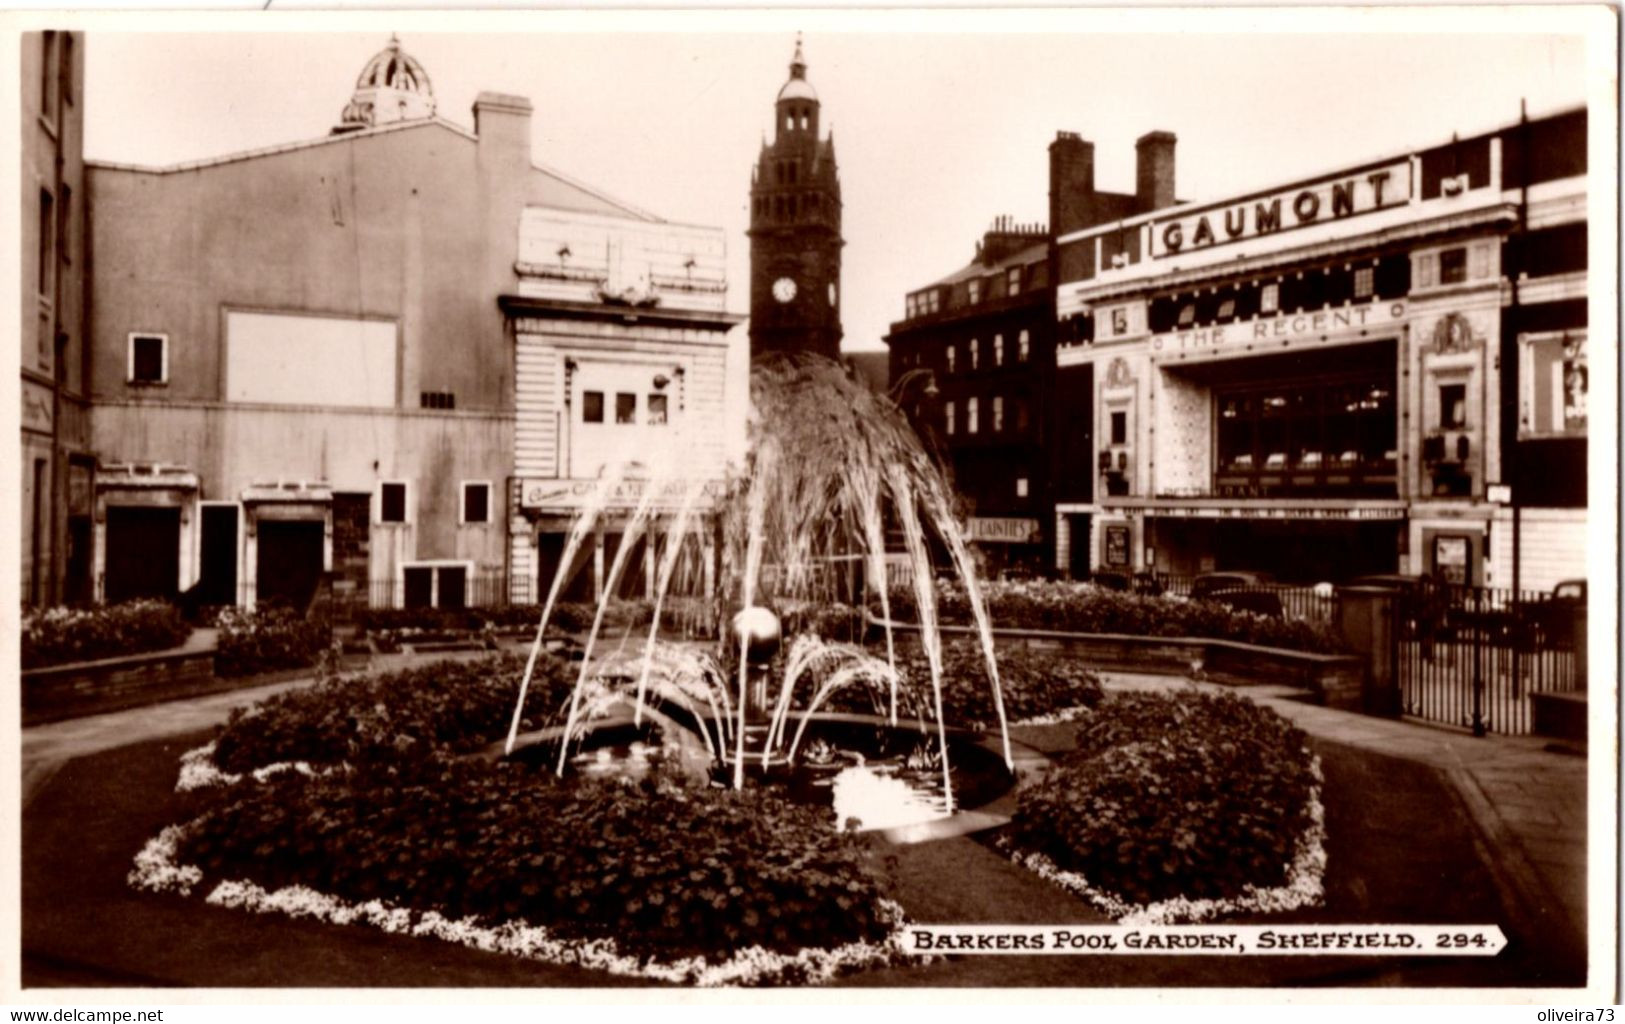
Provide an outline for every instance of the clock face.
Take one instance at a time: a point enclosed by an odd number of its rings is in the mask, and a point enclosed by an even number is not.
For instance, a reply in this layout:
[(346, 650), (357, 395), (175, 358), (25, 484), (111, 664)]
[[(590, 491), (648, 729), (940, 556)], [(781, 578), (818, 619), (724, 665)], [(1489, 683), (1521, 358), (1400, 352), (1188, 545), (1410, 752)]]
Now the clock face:
[(832, 307), (836, 305), (837, 299), (837, 287), (835, 282), (829, 283), (827, 292), (829, 302)]
[(787, 303), (793, 300), (797, 293), (797, 285), (791, 277), (779, 277), (772, 286), (772, 294), (779, 303)]

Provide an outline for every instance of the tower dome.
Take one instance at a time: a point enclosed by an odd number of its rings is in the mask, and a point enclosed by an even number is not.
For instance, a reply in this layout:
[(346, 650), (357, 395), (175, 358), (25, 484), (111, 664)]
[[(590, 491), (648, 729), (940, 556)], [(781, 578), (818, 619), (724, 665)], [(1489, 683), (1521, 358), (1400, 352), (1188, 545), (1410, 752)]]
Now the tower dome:
[(795, 49), (790, 67), (790, 76), (779, 92), (777, 102), (789, 100), (806, 100), (817, 102), (817, 93), (806, 78), (807, 65), (803, 55), (801, 37), (798, 32)]
[(342, 112), (340, 124), (334, 129), (334, 133), (351, 131), (404, 121), (428, 118), (434, 116), (436, 103), (429, 78), (421, 63), (402, 50), (398, 37), (392, 35), (388, 44), (367, 62), (357, 80), (353, 96)]

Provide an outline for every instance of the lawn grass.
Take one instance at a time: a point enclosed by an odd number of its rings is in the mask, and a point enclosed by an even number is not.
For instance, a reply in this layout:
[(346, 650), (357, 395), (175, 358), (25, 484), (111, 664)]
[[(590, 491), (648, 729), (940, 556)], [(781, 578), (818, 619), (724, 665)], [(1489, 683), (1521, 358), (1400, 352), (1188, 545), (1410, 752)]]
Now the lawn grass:
[[(633, 985), (629, 979), (471, 950), (446, 943), (209, 907), (198, 898), (137, 893), (124, 882), (135, 852), (165, 825), (189, 819), (198, 799), (173, 792), (179, 754), (209, 738), (203, 733), (117, 749), (71, 761), (42, 787), (23, 814), (22, 979), (24, 986), (369, 987), (576, 987)], [(1424, 766), (1317, 741), (1325, 773), (1329, 864), (1327, 906), (1255, 920), (1259, 923), (1499, 923), (1509, 931), (1478, 833), (1445, 779)], [(1583, 984), (1585, 966), (1556, 962), (1539, 942), (1514, 934), (1512, 947), (1497, 958), (1448, 959), (1011, 956), (961, 957), (851, 976), (836, 983), (851, 986), (1230, 987), (1299, 985), (1550, 986)], [(1103, 919), (1083, 903), (1016, 866), (982, 842), (962, 837), (892, 849), (896, 896), (916, 921), (939, 923), (1101, 923)]]

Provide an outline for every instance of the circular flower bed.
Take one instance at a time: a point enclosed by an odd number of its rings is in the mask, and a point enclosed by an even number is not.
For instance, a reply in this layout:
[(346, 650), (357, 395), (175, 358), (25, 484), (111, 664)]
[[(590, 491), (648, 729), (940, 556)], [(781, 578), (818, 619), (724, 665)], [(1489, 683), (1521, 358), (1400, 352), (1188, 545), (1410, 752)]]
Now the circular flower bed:
[(1318, 767), (1301, 732), (1274, 713), (1239, 697), (1190, 692), (1169, 695), (1118, 693), (1082, 719), (1077, 749), (1062, 758), (1040, 782), (1023, 790), (1007, 843), (1017, 859), (1096, 903), (1114, 917), (1146, 921), (1198, 920), (1224, 913), (1285, 909), (1319, 902), (1325, 855)]
[[(640, 976), (698, 984), (805, 983), (901, 957), (902, 910), (885, 898), (885, 880), (867, 838), (836, 831), (828, 811), (790, 802), (768, 790), (727, 791), (689, 784), (674, 770), (633, 783), (564, 779), (519, 764), (458, 757), (505, 736), (523, 660), (503, 655), (469, 662), (445, 662), (389, 675), (335, 680), (286, 694), (234, 715), (213, 746), (185, 757), (180, 788), (206, 790), (200, 815), (155, 837), (137, 858), (130, 880), (138, 888), (184, 892), (206, 887), (209, 902), (432, 936), (489, 949)], [(555, 719), (575, 679), (568, 663), (539, 659), (526, 707), (527, 728)]]

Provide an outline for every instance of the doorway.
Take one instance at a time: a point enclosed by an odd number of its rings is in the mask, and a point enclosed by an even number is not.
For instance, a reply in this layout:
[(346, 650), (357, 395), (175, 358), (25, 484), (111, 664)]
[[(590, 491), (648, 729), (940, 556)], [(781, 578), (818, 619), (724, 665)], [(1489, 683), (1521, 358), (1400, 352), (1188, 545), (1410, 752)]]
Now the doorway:
[(106, 513), (106, 560), (104, 598), (109, 604), (149, 597), (174, 600), (178, 594), (181, 520), (179, 507), (108, 506)]
[(198, 603), (203, 606), (237, 605), (239, 514), (238, 506), (232, 505), (202, 505), (201, 510), (200, 573), (197, 589)]
[(319, 520), (260, 520), (257, 526), (258, 538), (256, 565), (256, 602), (286, 604), (302, 613), (308, 609), (315, 595), (323, 571), (324, 523)]

